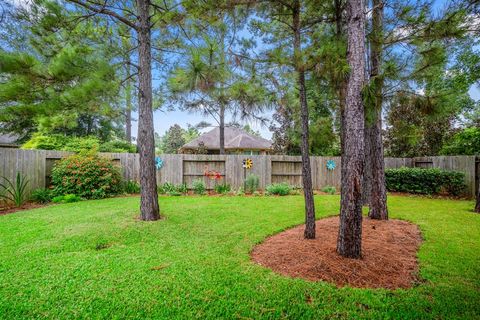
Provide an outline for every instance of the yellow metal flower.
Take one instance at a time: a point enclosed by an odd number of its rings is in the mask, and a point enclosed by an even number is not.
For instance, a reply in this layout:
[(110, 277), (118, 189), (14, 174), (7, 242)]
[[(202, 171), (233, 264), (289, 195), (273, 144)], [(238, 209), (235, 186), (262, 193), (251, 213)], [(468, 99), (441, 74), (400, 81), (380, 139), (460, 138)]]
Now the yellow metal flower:
[(243, 165), (242, 163), (243, 168), (250, 169), (253, 167), (253, 163), (252, 159), (248, 158), (243, 160)]

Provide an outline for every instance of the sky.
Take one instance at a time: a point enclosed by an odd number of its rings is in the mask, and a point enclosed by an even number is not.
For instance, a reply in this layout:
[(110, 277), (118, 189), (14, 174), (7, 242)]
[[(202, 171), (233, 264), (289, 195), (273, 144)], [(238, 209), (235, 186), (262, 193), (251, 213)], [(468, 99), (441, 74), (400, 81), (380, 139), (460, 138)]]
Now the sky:
[[(161, 135), (163, 135), (169, 128), (175, 124), (179, 124), (181, 127), (186, 128), (188, 123), (194, 125), (202, 121), (206, 121), (215, 125), (215, 121), (210, 117), (205, 117), (201, 115), (187, 112), (177, 109), (172, 111), (158, 110), (154, 112), (154, 123), (155, 131)], [(269, 124), (263, 125), (257, 122), (242, 122), (242, 124), (249, 124), (252, 129), (259, 131), (262, 136), (267, 139), (271, 139), (272, 135), (268, 128)], [(469, 92), (471, 97), (476, 101), (480, 100), (480, 89), (476, 86), (472, 86)], [(433, 10), (440, 10), (449, 0), (434, 0), (433, 5)], [(17, 6), (25, 5), (25, 4), (32, 0), (6, 0)], [(132, 135), (136, 137), (138, 128), (137, 121), (133, 121), (132, 126)], [(268, 119), (272, 119), (273, 110), (265, 112), (262, 116)], [(227, 114), (226, 124), (233, 119)], [(133, 115), (134, 120), (138, 119), (136, 114)], [(161, 83), (156, 82), (153, 86), (157, 86)], [(207, 131), (211, 129), (207, 128), (202, 131)]]

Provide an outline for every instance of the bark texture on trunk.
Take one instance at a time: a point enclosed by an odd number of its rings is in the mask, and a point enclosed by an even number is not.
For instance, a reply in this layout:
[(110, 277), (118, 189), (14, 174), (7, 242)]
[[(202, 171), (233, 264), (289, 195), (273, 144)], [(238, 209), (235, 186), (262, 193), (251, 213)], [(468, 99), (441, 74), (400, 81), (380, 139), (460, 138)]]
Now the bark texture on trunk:
[(366, 136), (368, 148), (366, 151), (366, 172), (364, 181), (368, 182), (363, 187), (368, 189), (366, 193), (369, 206), (369, 217), (373, 219), (388, 220), (387, 197), (384, 162), (384, 155), (382, 133), (382, 113), (384, 80), (380, 73), (382, 61), (382, 54), (383, 48), (382, 44), (383, 34), (383, 0), (373, 0), (372, 25), (373, 32), (372, 36), (370, 57), (371, 61), (371, 72), (370, 77), (374, 87), (374, 93), (373, 110), (370, 109), (371, 119), (367, 119), (366, 126), (368, 134)]
[(219, 136), (220, 142), (219, 140), (220, 148), (220, 154), (225, 154), (225, 137), (224, 133), (225, 125), (225, 106), (223, 105), (220, 106), (219, 115)]
[(302, 127), (301, 140), (302, 168), (302, 180), (305, 205), (305, 224), (304, 237), (307, 239), (315, 239), (315, 209), (314, 202), (310, 160), (309, 153), (309, 113), (306, 94), (305, 79), (305, 73), (303, 63), (301, 57), (301, 36), (300, 13), (300, 2), (298, 0), (294, 2), (293, 14), (294, 42), (294, 51), (295, 67), (297, 75), (297, 82), (299, 90), (299, 97), (301, 116), (301, 123)]
[(365, 77), (365, 29), (364, 0), (347, 0), (347, 32), (348, 36), (347, 57), (350, 68), (350, 73), (348, 78), (344, 118), (344, 152), (341, 165), (342, 175), (341, 181), (342, 185), (341, 194), (340, 224), (337, 245), (337, 252), (344, 257), (353, 258), (361, 258), (362, 212), (362, 181), (364, 162), (364, 109), (361, 95)]
[(478, 193), (477, 191), (476, 201), (476, 205), (474, 211), (478, 213), (480, 213), (480, 182), (479, 180)]
[[(125, 127), (126, 141), (130, 143), (132, 142), (131, 127), (132, 129), (132, 90), (130, 82), (132, 80), (128, 80), (125, 90), (126, 109), (125, 112)], [(126, 76), (127, 78), (131, 76), (130, 67), (128, 63), (126, 67), (127, 68), (127, 72)]]
[(152, 97), (151, 51), (151, 40), (150, 17), (149, 9), (150, 5), (150, 0), (136, 0), (137, 4), (139, 24), (138, 29), (139, 88), (138, 103), (138, 111), (139, 115), (138, 124), (138, 150), (140, 158), (140, 171), (141, 201), (140, 205), (141, 219), (148, 221), (158, 220), (160, 216), (158, 201), (156, 178), (154, 136)]

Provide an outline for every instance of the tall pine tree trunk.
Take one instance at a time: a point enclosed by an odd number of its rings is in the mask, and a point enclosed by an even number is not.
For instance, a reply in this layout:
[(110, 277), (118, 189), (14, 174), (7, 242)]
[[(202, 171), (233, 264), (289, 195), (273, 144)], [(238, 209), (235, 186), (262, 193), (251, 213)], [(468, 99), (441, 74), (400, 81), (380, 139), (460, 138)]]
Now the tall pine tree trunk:
[(362, 181), (364, 162), (364, 112), (361, 94), (365, 78), (365, 29), (364, 0), (347, 0), (347, 32), (348, 36), (347, 57), (350, 68), (350, 72), (347, 85), (346, 101), (345, 105), (343, 134), (344, 140), (344, 152), (341, 166), (342, 174), (341, 182), (342, 184), (341, 197), (340, 224), (337, 245), (337, 252), (344, 257), (353, 258), (361, 258), (362, 212)]
[(478, 213), (480, 213), (480, 181), (479, 179), (478, 191), (476, 197), (476, 203), (474, 211)]
[(224, 136), (225, 128), (225, 107), (223, 104), (220, 106), (219, 115), (219, 139), (220, 147), (219, 145), (221, 155), (225, 154), (225, 134)]
[(373, 219), (388, 220), (387, 198), (384, 163), (384, 155), (382, 133), (382, 115), (383, 93), (384, 80), (380, 73), (382, 60), (383, 18), (383, 0), (373, 0), (372, 25), (372, 36), (370, 57), (371, 61), (371, 73), (370, 77), (373, 84), (374, 90), (373, 110), (370, 109), (371, 119), (367, 119), (366, 125), (368, 134), (366, 136), (368, 148), (368, 153), (366, 150), (366, 163), (369, 163), (364, 170), (368, 170), (366, 175), (368, 183), (362, 187), (368, 188), (369, 217)]
[[(125, 115), (125, 130), (126, 138), (125, 140), (130, 143), (132, 142), (131, 127), (132, 129), (132, 92), (131, 81), (130, 78), (127, 82), (125, 89), (125, 98), (126, 102)], [(130, 64), (127, 64), (126, 68), (127, 68), (126, 76), (128, 79), (131, 75), (130, 68)], [(130, 56), (128, 56), (128, 60), (130, 60)]]
[(147, 221), (160, 219), (157, 190), (156, 178), (154, 136), (152, 100), (151, 48), (151, 33), (149, 8), (150, 4), (150, 0), (136, 0), (138, 11), (138, 17), (139, 21), (138, 32), (139, 89), (138, 98), (139, 96), (138, 110), (139, 115), (138, 126), (138, 148), (140, 159), (140, 174), (141, 196), (140, 211), (141, 209), (141, 219)]
[(301, 42), (300, 9), (300, 4), (299, 0), (294, 1), (293, 17), (294, 39), (294, 53), (295, 65), (297, 76), (297, 81), (299, 92), (299, 97), (301, 116), (301, 123), (302, 127), (301, 140), (302, 168), (302, 180), (305, 203), (305, 224), (304, 237), (307, 239), (315, 239), (315, 212), (310, 162), (309, 153), (309, 112), (307, 103), (305, 81), (305, 75), (304, 68), (301, 56)]

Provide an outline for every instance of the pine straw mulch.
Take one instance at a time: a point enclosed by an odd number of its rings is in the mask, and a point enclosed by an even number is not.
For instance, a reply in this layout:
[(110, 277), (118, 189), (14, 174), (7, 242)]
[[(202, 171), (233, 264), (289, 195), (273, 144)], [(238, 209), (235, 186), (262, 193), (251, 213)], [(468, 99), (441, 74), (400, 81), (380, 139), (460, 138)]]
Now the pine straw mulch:
[(340, 287), (345, 286), (364, 288), (385, 288), (389, 289), (408, 288), (415, 284), (418, 280), (417, 275), (418, 271), (417, 252), (422, 240), (419, 228), (411, 223), (399, 220), (380, 221), (367, 218), (363, 218), (362, 237), (362, 259), (343, 258), (336, 253), (336, 245), (339, 223), (339, 216), (317, 220), (316, 225), (316, 239), (306, 241), (303, 237), (304, 225), (295, 227), (270, 237), (253, 249), (251, 256), (255, 262), (276, 272), (286, 276), (302, 278), (312, 281), (317, 281), (321, 280), (333, 283)]

